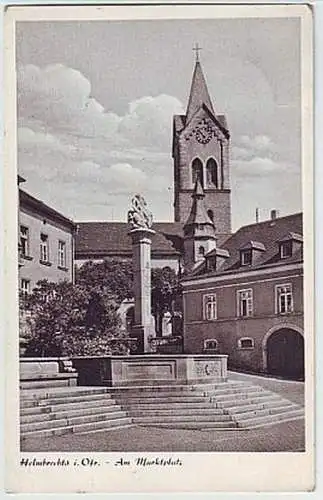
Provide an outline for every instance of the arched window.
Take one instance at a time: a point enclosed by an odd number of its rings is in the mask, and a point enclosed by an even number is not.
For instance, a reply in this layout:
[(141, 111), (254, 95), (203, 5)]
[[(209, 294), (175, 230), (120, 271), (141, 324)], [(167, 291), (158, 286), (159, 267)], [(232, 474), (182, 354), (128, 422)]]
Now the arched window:
[(205, 248), (203, 246), (199, 246), (198, 252), (199, 256), (204, 256), (205, 254)]
[(198, 177), (203, 188), (203, 165), (201, 161), (197, 158), (195, 158), (192, 163), (192, 182), (194, 187)]
[(208, 211), (207, 209), (207, 214), (211, 221), (214, 222), (214, 214), (213, 210), (209, 209)]
[(207, 185), (210, 187), (214, 187), (218, 188), (218, 166), (216, 161), (212, 158), (210, 158), (207, 162), (206, 167)]

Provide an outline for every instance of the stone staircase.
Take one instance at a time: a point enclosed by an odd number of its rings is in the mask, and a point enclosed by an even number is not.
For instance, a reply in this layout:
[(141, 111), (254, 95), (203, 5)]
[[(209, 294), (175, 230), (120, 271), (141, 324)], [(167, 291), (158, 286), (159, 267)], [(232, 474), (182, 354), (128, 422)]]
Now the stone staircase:
[(272, 424), (304, 418), (304, 408), (260, 387), (242, 382), (227, 382), (227, 383), (195, 385), (110, 388), (96, 387), (61, 387), (25, 388), (20, 391), (20, 420), (21, 438), (25, 439), (31, 436), (41, 436), (61, 435), (69, 433), (86, 433), (126, 427), (133, 425), (150, 426), (161, 428), (213, 430), (245, 430)]
[(110, 389), (119, 405), (126, 409), (136, 425), (188, 429), (219, 429), (228, 430), (249, 429), (280, 422), (304, 418), (304, 409), (296, 404), (258, 386), (251, 385), (244, 382), (229, 382), (215, 385), (176, 386), (124, 388)]
[(33, 436), (41, 436), (60, 435), (70, 433), (86, 433), (131, 426), (133, 421), (124, 410), (116, 402), (106, 388), (96, 387), (50, 387), (42, 389), (24, 389), (20, 391), (20, 428), (21, 440)]

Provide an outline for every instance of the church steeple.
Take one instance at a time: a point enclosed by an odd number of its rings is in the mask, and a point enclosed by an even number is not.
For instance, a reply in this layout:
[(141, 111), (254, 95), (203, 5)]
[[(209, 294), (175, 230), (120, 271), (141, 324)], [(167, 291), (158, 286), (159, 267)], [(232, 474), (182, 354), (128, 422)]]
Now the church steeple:
[(209, 219), (214, 221), (216, 234), (230, 234), (231, 230), (230, 172), (229, 152), (230, 148), (230, 135), (225, 116), (221, 114), (216, 114), (210, 96), (199, 59), (199, 52), (200, 48), (195, 46), (196, 58), (186, 115), (174, 115), (173, 128), (173, 141), (172, 154), (174, 161), (174, 217), (176, 222), (186, 223), (192, 214), (192, 195), (196, 194), (197, 198), (193, 200), (193, 205), (199, 208), (198, 198), (200, 193), (194, 191), (196, 186), (196, 179), (199, 178), (200, 185), (199, 189), (203, 189), (203, 204)]
[(193, 227), (198, 228), (202, 225), (204, 226), (207, 225), (214, 227), (214, 223), (210, 218), (205, 207), (204, 202), (205, 195), (200, 181), (199, 177), (198, 177), (195, 184), (194, 191), (192, 195), (193, 202), (189, 216), (184, 226), (184, 233), (189, 232)]
[(197, 111), (201, 108), (203, 104), (211, 111), (213, 115), (215, 114), (213, 106), (208, 90), (205, 78), (202, 69), (201, 64), (197, 58), (195, 65), (192, 80), (190, 92), (186, 114), (186, 123), (189, 123), (192, 118)]
[(192, 196), (193, 202), (189, 216), (183, 228), (184, 232), (184, 263), (185, 269), (189, 271), (191, 269), (204, 258), (205, 254), (216, 247), (216, 239), (214, 223), (210, 218), (207, 212), (204, 202), (205, 195), (199, 178), (197, 178)]

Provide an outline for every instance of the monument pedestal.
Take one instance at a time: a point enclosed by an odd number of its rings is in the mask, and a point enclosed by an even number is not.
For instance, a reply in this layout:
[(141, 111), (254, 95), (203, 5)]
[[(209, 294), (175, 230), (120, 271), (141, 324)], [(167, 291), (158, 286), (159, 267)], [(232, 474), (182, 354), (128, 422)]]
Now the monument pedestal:
[(152, 349), (150, 346), (149, 339), (155, 336), (154, 326), (151, 317), (151, 238), (156, 232), (149, 228), (140, 227), (131, 230), (129, 234), (132, 239), (133, 259), (133, 281), (135, 302), (134, 303), (134, 323), (131, 334), (132, 338), (137, 338), (137, 348), (136, 353), (140, 354), (145, 353), (151, 353)]
[(73, 357), (73, 364), (79, 375), (79, 385), (97, 385), (114, 387), (149, 386), (157, 386), (222, 383), (227, 381), (227, 355), (157, 355), (146, 354), (142, 355), (122, 356)]

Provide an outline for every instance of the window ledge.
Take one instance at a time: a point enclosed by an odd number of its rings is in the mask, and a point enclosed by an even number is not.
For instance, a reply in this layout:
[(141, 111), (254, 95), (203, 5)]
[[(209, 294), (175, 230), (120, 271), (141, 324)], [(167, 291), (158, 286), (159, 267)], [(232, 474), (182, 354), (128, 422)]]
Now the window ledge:
[(48, 261), (39, 260), (39, 263), (48, 267), (52, 266), (52, 263)]
[(58, 269), (66, 272), (68, 271), (68, 268), (63, 266), (58, 265), (58, 267), (57, 265)]
[(20, 255), (20, 258), (24, 260), (31, 261), (33, 260), (33, 257), (29, 255)]
[(242, 351), (250, 350), (248, 351), (253, 350), (254, 350), (254, 347), (238, 347), (238, 350), (244, 350)]

